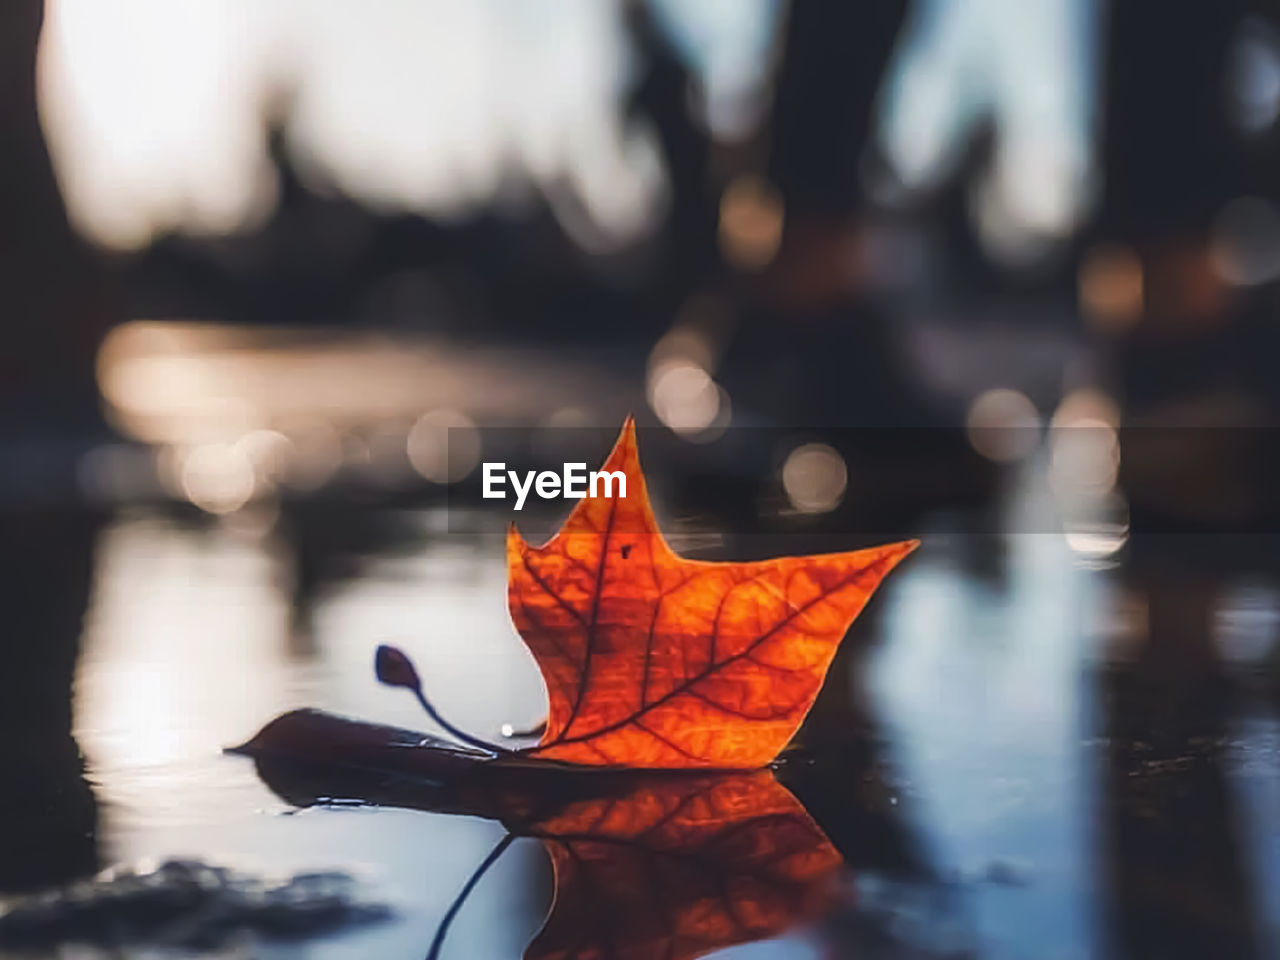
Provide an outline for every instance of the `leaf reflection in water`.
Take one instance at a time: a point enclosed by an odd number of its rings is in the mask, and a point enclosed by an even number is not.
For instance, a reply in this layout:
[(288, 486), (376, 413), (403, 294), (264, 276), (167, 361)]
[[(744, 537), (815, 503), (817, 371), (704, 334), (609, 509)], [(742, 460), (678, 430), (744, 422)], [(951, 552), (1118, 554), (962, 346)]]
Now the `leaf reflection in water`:
[[(801, 804), (768, 771), (717, 773), (600, 772), (486, 757), (421, 735), (302, 710), (279, 719), (238, 751), (252, 756), (265, 783), (288, 801), (302, 806), (342, 799), (491, 818), (503, 822), (512, 836), (540, 839), (552, 860), (555, 891), (551, 912), (525, 954), (526, 960), (609, 957), (619, 960), (689, 960), (729, 946), (772, 937), (819, 913), (828, 902), (842, 858)], [(432, 946), (432, 956), (440, 954), (447, 922), (505, 846), (505, 840), (468, 882)]]
[(527, 960), (577, 957), (658, 958), (694, 958), (727, 946), (773, 936), (820, 909), (840, 857), (803, 808), (766, 770), (746, 775), (649, 778), (622, 796), (585, 800), (532, 827), (530, 833), (541, 838), (553, 862), (556, 896), (552, 912), (526, 954)]

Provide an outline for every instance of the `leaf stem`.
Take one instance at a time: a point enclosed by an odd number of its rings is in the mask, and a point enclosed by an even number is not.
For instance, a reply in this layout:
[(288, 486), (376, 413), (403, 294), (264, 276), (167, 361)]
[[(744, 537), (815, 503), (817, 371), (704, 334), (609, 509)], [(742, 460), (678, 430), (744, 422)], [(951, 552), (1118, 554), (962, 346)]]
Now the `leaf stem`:
[(499, 746), (464, 732), (443, 718), (434, 706), (427, 700), (420, 686), (411, 689), (421, 706), (436, 723), (453, 736), (467, 744), (487, 751), (497, 755), (510, 755), (513, 751), (507, 748)]
[(426, 960), (438, 960), (448, 929), (470, 894), (490, 867), (498, 860), (515, 839), (513, 834), (507, 833), (490, 852), (477, 868), (462, 888), (443, 918), (437, 930), (429, 949)]

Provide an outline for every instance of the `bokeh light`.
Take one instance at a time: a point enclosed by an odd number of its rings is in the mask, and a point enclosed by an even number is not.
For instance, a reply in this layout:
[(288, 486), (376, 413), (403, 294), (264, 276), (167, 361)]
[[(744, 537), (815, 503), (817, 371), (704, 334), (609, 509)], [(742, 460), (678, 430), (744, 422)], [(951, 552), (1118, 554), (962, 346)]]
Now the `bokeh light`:
[(288, 487), (301, 492), (312, 492), (321, 488), (336, 475), (342, 465), (342, 447), (339, 432), (325, 419), (317, 416), (289, 418), (281, 428), (291, 444), (291, 456), (284, 482)]
[(720, 206), (719, 241), (723, 255), (729, 263), (743, 270), (754, 270), (768, 265), (776, 256), (781, 242), (784, 216), (782, 196), (766, 181), (756, 176), (744, 175), (731, 182), (723, 193)]
[(665, 425), (677, 433), (686, 436), (697, 434), (713, 425), (721, 411), (721, 394), (719, 388), (703, 368), (691, 362), (672, 360), (658, 366), (650, 376), (649, 399), (652, 408)]
[(1262, 18), (1254, 16), (1246, 18), (1239, 26), (1227, 73), (1228, 108), (1239, 129), (1246, 134), (1260, 135), (1273, 126), (1280, 112), (1280, 36), (1273, 25)]
[(436, 483), (455, 483), (467, 477), (479, 463), (482, 447), (480, 435), (475, 423), (463, 413), (450, 409), (439, 409), (426, 413), (416, 421), (408, 434), (406, 443), (408, 458), (413, 467), (422, 477)]
[(1082, 423), (1101, 422), (1115, 428), (1120, 427), (1120, 409), (1117, 401), (1104, 391), (1091, 387), (1080, 387), (1067, 393), (1058, 404), (1051, 420), (1051, 427), (1055, 428), (1075, 426)]
[(286, 478), (295, 459), (294, 443), (286, 436), (277, 430), (259, 429), (248, 432), (236, 441), (235, 446), (249, 459), (259, 483), (267, 487), (274, 487)]
[(1134, 325), (1141, 317), (1144, 307), (1144, 272), (1142, 264), (1135, 252), (1123, 246), (1100, 246), (1089, 250), (1081, 264), (1078, 283), (1078, 294), (1081, 307), (1089, 321), (1100, 329), (1110, 332), (1122, 331)]
[(848, 470), (844, 458), (831, 446), (821, 443), (806, 443), (797, 447), (788, 454), (781, 471), (782, 486), (792, 507), (800, 513), (825, 513), (835, 509), (843, 500), (848, 484)]
[(1051, 455), (1049, 481), (1052, 488), (1058, 495), (1069, 500), (1075, 500), (1083, 497), (1095, 499), (1110, 493), (1116, 485), (1121, 455), (1118, 432), (1111, 424), (1099, 419), (1081, 417), (1067, 427), (1052, 429), (1051, 434)]
[(200, 509), (213, 514), (229, 514), (246, 505), (255, 494), (256, 484), (254, 465), (244, 451), (237, 444), (218, 444), (197, 446), (185, 452), (181, 460), (181, 484), (186, 497)]
[(718, 297), (702, 295), (690, 298), (679, 310), (675, 324), (655, 344), (648, 357), (646, 380), (646, 396), (649, 404), (663, 424), (686, 439), (705, 444), (718, 438), (730, 424), (732, 417), (729, 394), (713, 379), (734, 319), (727, 305)]
[(1033, 403), (1021, 392), (1003, 387), (982, 392), (970, 405), (966, 420), (966, 429), (970, 444), (981, 455), (994, 462), (1012, 462), (1026, 457), (1039, 443), (1041, 419)]

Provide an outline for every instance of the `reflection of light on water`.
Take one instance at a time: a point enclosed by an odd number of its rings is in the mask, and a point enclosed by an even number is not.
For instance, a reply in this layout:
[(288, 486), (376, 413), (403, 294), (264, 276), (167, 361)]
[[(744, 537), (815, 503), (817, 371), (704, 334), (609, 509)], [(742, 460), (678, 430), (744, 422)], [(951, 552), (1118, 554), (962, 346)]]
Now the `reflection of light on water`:
[(1232, 825), (1240, 839), (1240, 852), (1246, 874), (1254, 885), (1251, 893), (1260, 910), (1259, 927), (1268, 931), (1267, 940), (1274, 944), (1277, 927), (1280, 922), (1280, 818), (1277, 798), (1280, 794), (1280, 766), (1275, 762), (1280, 753), (1280, 716), (1258, 704), (1234, 718), (1228, 734), (1231, 747), (1227, 754), (1226, 784), (1233, 802), (1234, 820)]
[(1088, 956), (1095, 945), (1096, 863), (1093, 833), (1097, 794), (1092, 766), (1081, 762), (1081, 743), (1095, 735), (1086, 665), (1090, 648), (1087, 617), (1105, 583), (1080, 569), (1060, 535), (1025, 531), (1048, 528), (1053, 518), (1049, 498), (1041, 496), (1035, 463), (1017, 472), (1009, 517), (1016, 525), (991, 549), (999, 559), (997, 575), (986, 569), (987, 559), (974, 561), (971, 543), (949, 545), (924, 530), (922, 551), (883, 587), (883, 638), (874, 649), (869, 670), (871, 701), (887, 737), (889, 761), (910, 789), (909, 807), (935, 870), (960, 875), (994, 862), (1035, 864), (1032, 882), (1015, 890), (982, 884), (964, 886), (965, 912), (981, 939), (1006, 943), (1052, 942), (1065, 955)]
[[(133, 767), (146, 767), (175, 761), (181, 757), (182, 737), (174, 718), (183, 711), (171, 672), (160, 666), (146, 661), (121, 666), (112, 678), (115, 691), (111, 694), (110, 723), (117, 732), (115, 738), (98, 741), (107, 748), (99, 757), (104, 763)], [(127, 690), (128, 696), (119, 695)]]
[(1227, 586), (1215, 605), (1213, 621), (1213, 637), (1215, 646), (1224, 662), (1238, 667), (1265, 668), (1273, 659), (1278, 651), (1277, 640), (1280, 635), (1280, 591), (1268, 584), (1244, 582)]
[[(260, 782), (250, 762), (221, 754), (282, 711), (309, 705), (417, 729), (431, 729), (410, 698), (388, 697), (371, 675), (371, 652), (380, 640), (408, 636), (411, 648), (437, 700), (458, 723), (483, 731), (512, 716), (521, 724), (536, 720), (545, 704), (536, 668), (520, 650), (501, 600), (504, 578), (499, 539), (490, 558), (472, 570), (461, 555), (428, 550), (349, 583), (317, 619), (315, 659), (289, 656), (289, 610), (280, 589), (281, 571), (265, 543), (231, 535), (224, 524), (199, 533), (136, 515), (103, 531), (76, 684), (75, 728), (99, 802), (100, 846), (105, 865), (151, 858), (198, 856), (267, 873), (353, 867), (396, 903), (399, 919), (371, 930), (306, 944), (305, 954), (315, 960), (420, 954), (460, 887), (503, 832), (501, 826), (476, 820), (393, 810), (316, 810), (280, 817), (288, 808)], [(530, 893), (530, 880), (548, 869), (538, 844), (512, 848), (486, 877), (483, 892), (469, 900), (450, 937), (464, 955), (518, 956), (543, 914), (539, 888)]]
[(479, 462), (481, 454), (481, 438), (474, 422), (458, 411), (442, 409), (425, 414), (415, 422), (407, 437), (407, 451), (409, 460), (416, 471), (426, 479), (439, 483), (455, 483), (469, 475)]
[(1104, 393), (1086, 387), (1066, 395), (1055, 412), (1050, 433), (1050, 459), (1047, 479), (1058, 505), (1065, 542), (1084, 565), (1101, 564), (1119, 552), (1129, 540), (1129, 505), (1117, 487), (1121, 453), (1118, 429), (1119, 411), (1114, 401)]
[(1109, 522), (1102, 520), (1090, 522), (1071, 522), (1065, 525), (1064, 534), (1065, 540), (1070, 549), (1085, 561), (1099, 562), (1113, 556), (1121, 550), (1128, 541), (1129, 531), (1127, 519)]
[(981, 394), (971, 403), (966, 420), (966, 428), (971, 446), (984, 457), (997, 462), (1009, 462), (1021, 459), (1031, 452), (1038, 443), (1041, 420), (1033, 403), (1021, 392), (1009, 389), (992, 389)]
[(224, 789), (250, 792), (261, 806), (267, 796), (243, 771), (226, 769), (227, 781), (186, 780), (191, 764), (217, 757), (222, 748), (243, 739), (259, 721), (287, 704), (283, 656), (287, 609), (275, 583), (271, 561), (260, 546), (214, 532), (196, 538), (148, 521), (129, 521), (107, 529), (99, 549), (100, 563), (77, 682), (76, 727), (104, 801), (115, 804), (136, 830), (177, 818), (197, 820), (225, 796)]
[(847, 467), (843, 457), (829, 445), (818, 443), (808, 443), (795, 448), (786, 458), (781, 473), (783, 488), (793, 508), (803, 513), (826, 513), (836, 508), (844, 498), (848, 479)]

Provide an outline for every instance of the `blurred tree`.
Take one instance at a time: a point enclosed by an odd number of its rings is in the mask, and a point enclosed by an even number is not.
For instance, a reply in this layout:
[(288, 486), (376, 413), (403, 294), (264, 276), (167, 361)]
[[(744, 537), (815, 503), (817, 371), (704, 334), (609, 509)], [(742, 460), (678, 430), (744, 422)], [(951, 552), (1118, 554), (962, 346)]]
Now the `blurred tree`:
[(0, 8), (0, 134), (5, 140), (0, 156), (0, 333), (0, 428), (26, 433), (54, 424), (91, 429), (99, 409), (92, 371), (96, 350), (107, 324), (104, 276), (92, 254), (70, 227), (45, 146), (36, 105), (36, 57), (43, 9), (40, 0), (13, 0)]

